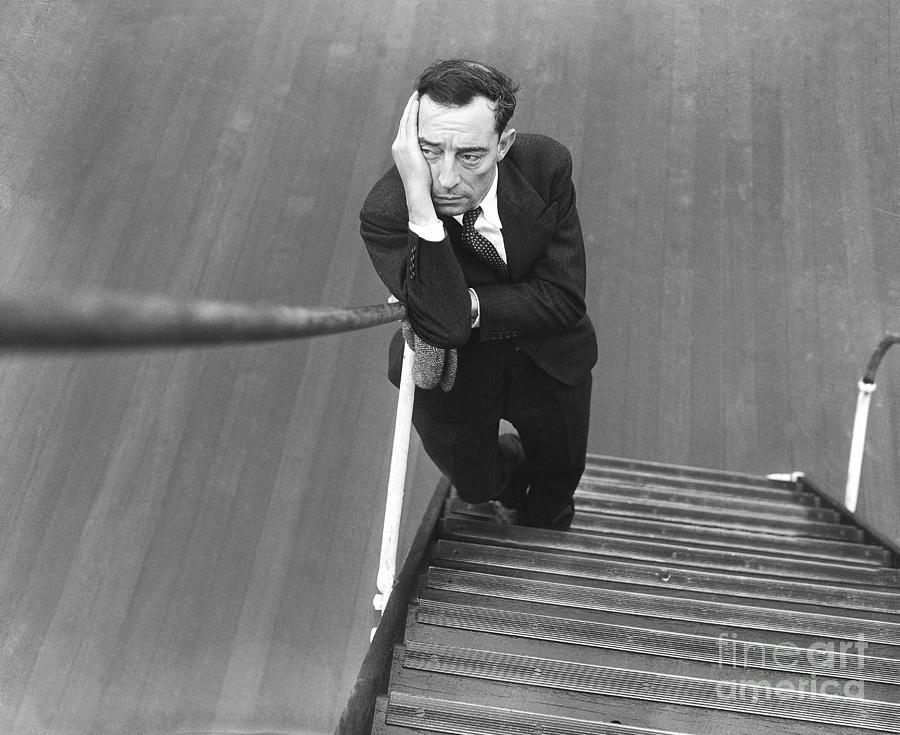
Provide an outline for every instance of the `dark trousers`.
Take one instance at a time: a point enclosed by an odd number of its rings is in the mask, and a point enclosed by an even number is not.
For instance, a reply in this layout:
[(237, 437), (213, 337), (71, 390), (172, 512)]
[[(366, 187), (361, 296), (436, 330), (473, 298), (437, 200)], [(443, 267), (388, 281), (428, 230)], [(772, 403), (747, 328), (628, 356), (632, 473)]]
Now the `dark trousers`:
[(460, 349), (456, 383), (451, 391), (416, 389), (413, 422), (428, 455), (455, 486), (460, 497), (470, 503), (480, 503), (497, 497), (504, 472), (503, 461), (497, 442), (500, 419), (506, 419), (516, 428), (522, 441), (532, 478), (529, 492), (521, 516), (525, 525), (566, 530), (570, 526), (574, 512), (573, 495), (584, 470), (589, 421), (591, 378), (590, 373), (576, 386), (564, 385), (540, 370), (530, 358), (509, 342), (471, 342)]

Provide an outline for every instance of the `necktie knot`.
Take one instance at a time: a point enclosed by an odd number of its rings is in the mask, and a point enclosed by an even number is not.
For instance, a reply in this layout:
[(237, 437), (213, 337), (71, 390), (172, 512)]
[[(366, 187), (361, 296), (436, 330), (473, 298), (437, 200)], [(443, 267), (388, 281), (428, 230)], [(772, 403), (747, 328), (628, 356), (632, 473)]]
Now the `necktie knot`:
[(472, 210), (465, 212), (463, 216), (463, 226), (466, 228), (474, 227), (474, 224), (482, 211), (480, 206)]

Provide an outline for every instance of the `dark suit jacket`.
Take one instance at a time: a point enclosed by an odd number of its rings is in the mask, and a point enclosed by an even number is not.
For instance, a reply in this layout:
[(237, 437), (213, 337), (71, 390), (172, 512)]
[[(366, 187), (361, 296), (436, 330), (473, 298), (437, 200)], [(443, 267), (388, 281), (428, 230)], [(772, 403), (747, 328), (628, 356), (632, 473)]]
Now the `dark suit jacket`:
[[(498, 168), (498, 208), (510, 274), (506, 281), (460, 242), (460, 225), (451, 217), (441, 217), (449, 234), (440, 244), (422, 240), (408, 229), (408, 214), (403, 186), (396, 168), (392, 168), (374, 186), (361, 210), (361, 233), (376, 270), (391, 293), (407, 306), (410, 321), (417, 334), (428, 343), (443, 347), (462, 347), (470, 340), (512, 340), (546, 372), (567, 385), (579, 382), (590, 370), (598, 358), (595, 333), (585, 307), (585, 251), (575, 202), (571, 158), (564, 146), (545, 136), (520, 134)], [(477, 291), (481, 312), (480, 329), (471, 330), (469, 287)]]

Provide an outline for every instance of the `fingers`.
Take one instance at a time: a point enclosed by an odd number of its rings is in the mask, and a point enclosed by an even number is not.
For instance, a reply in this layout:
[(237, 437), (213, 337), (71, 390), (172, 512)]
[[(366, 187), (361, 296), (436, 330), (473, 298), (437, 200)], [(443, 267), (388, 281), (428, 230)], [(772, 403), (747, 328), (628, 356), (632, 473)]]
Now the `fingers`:
[(401, 118), (398, 134), (411, 138), (417, 139), (418, 135), (417, 124), (418, 126), (419, 95), (417, 91), (414, 91), (407, 102)]
[(406, 103), (391, 150), (393, 159), (404, 186), (409, 212), (409, 221), (419, 223), (431, 223), (437, 220), (431, 197), (432, 180), (429, 165), (424, 156), (419, 143), (418, 122), (420, 99), (418, 92), (413, 92)]

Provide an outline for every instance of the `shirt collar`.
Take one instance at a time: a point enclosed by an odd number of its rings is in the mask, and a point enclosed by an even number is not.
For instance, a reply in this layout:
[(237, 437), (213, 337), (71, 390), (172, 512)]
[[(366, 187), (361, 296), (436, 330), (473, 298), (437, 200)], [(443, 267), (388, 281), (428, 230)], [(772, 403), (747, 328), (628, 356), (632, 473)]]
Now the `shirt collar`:
[[(502, 224), (499, 217), (497, 192), (498, 188), (499, 173), (498, 168), (495, 163), (493, 180), (487, 192), (482, 200), (477, 206), (481, 206), (483, 216), (487, 222), (499, 229), (502, 229)], [(463, 214), (453, 216), (462, 225)]]

